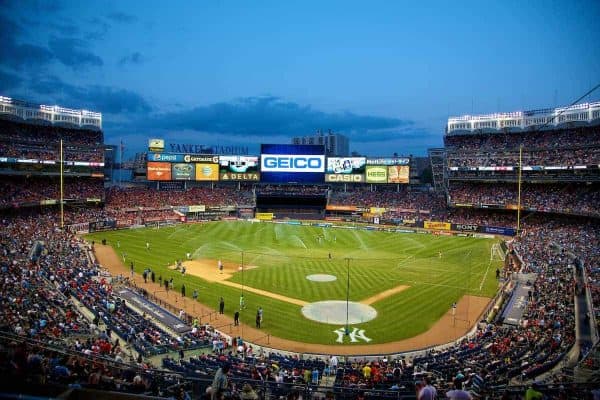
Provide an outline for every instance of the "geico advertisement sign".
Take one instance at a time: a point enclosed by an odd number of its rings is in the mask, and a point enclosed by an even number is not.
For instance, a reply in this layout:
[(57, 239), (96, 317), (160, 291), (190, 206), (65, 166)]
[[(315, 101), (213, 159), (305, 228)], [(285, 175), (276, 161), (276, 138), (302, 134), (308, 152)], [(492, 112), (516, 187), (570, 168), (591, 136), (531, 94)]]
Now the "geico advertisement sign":
[(195, 177), (197, 181), (218, 181), (219, 173), (218, 164), (210, 164), (196, 163)]
[(387, 183), (387, 167), (381, 166), (366, 166), (366, 183)]
[(325, 181), (328, 182), (334, 182), (353, 183), (357, 183), (364, 182), (364, 175), (360, 174), (326, 174), (325, 177)]
[(325, 170), (325, 156), (321, 155), (294, 155), (264, 154), (261, 157), (261, 172), (306, 172), (323, 173)]

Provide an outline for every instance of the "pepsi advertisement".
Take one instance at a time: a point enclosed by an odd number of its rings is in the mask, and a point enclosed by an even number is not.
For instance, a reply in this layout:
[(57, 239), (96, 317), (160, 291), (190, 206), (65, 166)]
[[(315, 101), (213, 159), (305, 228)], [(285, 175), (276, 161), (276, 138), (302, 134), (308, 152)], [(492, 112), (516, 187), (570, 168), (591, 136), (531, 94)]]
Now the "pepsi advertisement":
[(320, 183), (324, 182), (325, 166), (324, 145), (298, 145), (276, 144), (261, 144), (261, 181), (269, 183)]

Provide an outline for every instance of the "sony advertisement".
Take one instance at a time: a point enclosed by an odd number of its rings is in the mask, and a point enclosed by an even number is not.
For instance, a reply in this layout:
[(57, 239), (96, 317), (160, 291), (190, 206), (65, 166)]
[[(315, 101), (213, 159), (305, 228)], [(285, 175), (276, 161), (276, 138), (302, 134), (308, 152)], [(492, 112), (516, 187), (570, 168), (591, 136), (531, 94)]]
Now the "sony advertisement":
[(324, 146), (320, 145), (309, 145), (261, 144), (261, 181), (271, 183), (322, 183), (324, 179), (325, 165)]
[(329, 157), (327, 160), (327, 168), (325, 178), (325, 182), (359, 183), (365, 181), (366, 159), (365, 157)]
[(259, 162), (259, 156), (219, 156), (219, 176), (221, 181), (260, 181)]

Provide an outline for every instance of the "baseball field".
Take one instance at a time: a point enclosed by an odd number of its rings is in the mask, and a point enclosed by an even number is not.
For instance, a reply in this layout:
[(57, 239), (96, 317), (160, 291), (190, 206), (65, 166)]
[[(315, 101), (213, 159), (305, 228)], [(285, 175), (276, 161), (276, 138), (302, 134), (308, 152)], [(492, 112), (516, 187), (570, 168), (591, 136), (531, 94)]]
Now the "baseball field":
[[(217, 310), (220, 296), (225, 300), (225, 314), (231, 316), (240, 308), (240, 295), (244, 295), (244, 307), (239, 314), (242, 325), (255, 330), (257, 309), (261, 306), (263, 315), (260, 332), (291, 341), (332, 346), (378, 344), (396, 342), (422, 335), (435, 326), (443, 332), (458, 327), (465, 329), (473, 325), (478, 314), (497, 290), (496, 269), (501, 268), (502, 262), (491, 255), (499, 240), (477, 238), (268, 223), (254, 223), (243, 221), (224, 221), (196, 224), (186, 224), (169, 227), (133, 229), (94, 233), (85, 237), (99, 244), (104, 238), (117, 256), (126, 274), (132, 261), (137, 275), (147, 268), (154, 270), (156, 281), (173, 278), (174, 292), (181, 296), (181, 286), (185, 285), (187, 301), (191, 303), (194, 290), (198, 292), (198, 302)], [(175, 268), (178, 260), (185, 266), (185, 274)], [(446, 327), (438, 325), (443, 317)], [(219, 270), (219, 259), (224, 268)]]

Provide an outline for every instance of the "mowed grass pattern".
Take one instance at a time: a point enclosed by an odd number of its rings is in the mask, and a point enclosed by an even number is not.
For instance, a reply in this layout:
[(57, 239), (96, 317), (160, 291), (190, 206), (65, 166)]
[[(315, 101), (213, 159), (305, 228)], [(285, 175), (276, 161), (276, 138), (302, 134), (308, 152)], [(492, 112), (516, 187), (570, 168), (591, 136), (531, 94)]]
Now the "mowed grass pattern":
[[(157, 229), (152, 228), (103, 232), (88, 235), (88, 240), (100, 241), (104, 238), (120, 254), (127, 253), (127, 265), (133, 260), (138, 273), (148, 266), (164, 279), (173, 276), (176, 290), (184, 283), (189, 297), (195, 288), (200, 292), (199, 301), (216, 308), (220, 295), (225, 298), (227, 314), (232, 315), (239, 304), (240, 290), (189, 275), (183, 278), (179, 272), (166, 269), (178, 259), (184, 259), (187, 252), (200, 259), (219, 259), (236, 263), (245, 265), (258, 267), (233, 275), (231, 281), (309, 302), (346, 299), (347, 274), (350, 270), (350, 300), (359, 301), (400, 285), (408, 285), (408, 289), (372, 304), (379, 314), (374, 320), (357, 325), (377, 344), (411, 337), (425, 331), (465, 294), (492, 297), (498, 288), (494, 270), (502, 263), (490, 260), (491, 248), (496, 240), (346, 229), (235, 221), (200, 223)], [(273, 335), (309, 343), (335, 344), (337, 326), (314, 322), (303, 317), (299, 306), (245, 291), (247, 309), (240, 315), (243, 322), (253, 326), (256, 309), (261, 305), (264, 310), (263, 329)], [(307, 280), (305, 276), (319, 273), (337, 276), (337, 281), (317, 283)], [(151, 242), (151, 251), (146, 251), (145, 242)]]

